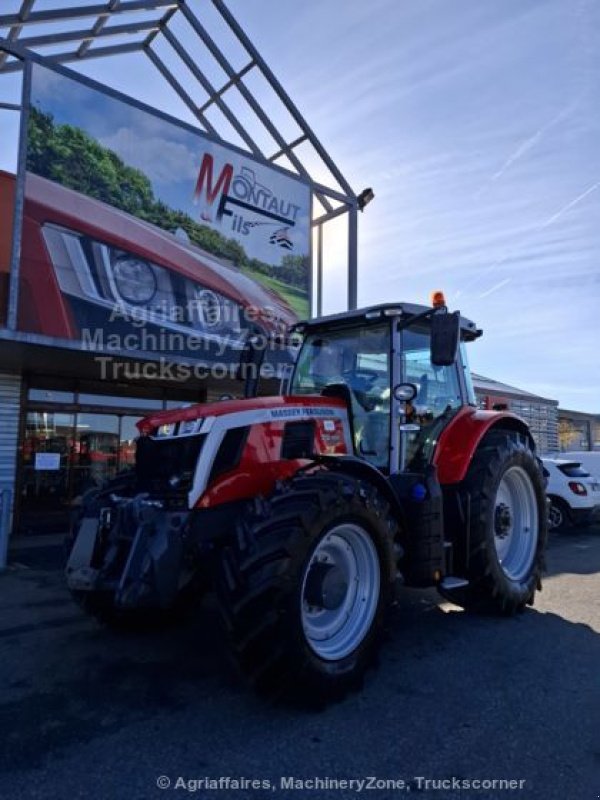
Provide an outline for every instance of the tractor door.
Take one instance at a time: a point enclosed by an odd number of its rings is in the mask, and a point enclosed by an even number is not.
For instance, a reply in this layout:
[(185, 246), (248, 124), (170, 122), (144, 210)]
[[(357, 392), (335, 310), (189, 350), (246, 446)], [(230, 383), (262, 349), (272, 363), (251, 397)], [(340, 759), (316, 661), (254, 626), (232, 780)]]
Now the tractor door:
[(431, 360), (429, 327), (424, 325), (401, 330), (398, 335), (400, 340), (397, 352), (401, 353), (397, 367), (397, 382), (414, 384), (417, 388), (416, 398), (406, 404), (404, 409), (396, 408), (396, 422), (393, 426), (396, 432), (398, 460), (396, 469), (391, 471), (420, 473), (431, 463), (435, 446), (441, 432), (465, 402), (465, 390), (460, 360), (449, 366), (435, 366)]
[(355, 453), (383, 471), (388, 473), (390, 466), (390, 431), (391, 333), (390, 322), (357, 327), (345, 327), (341, 329), (330, 329), (311, 334), (306, 338), (297, 362), (291, 384), (291, 395), (314, 394), (330, 394), (341, 389), (347, 401), (354, 442)]

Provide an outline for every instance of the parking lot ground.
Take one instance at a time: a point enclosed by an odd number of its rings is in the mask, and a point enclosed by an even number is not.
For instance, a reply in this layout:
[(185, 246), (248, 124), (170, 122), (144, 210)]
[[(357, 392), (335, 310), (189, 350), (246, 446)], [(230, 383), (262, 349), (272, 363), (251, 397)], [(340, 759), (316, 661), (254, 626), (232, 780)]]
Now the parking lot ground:
[[(61, 579), (59, 547), (22, 547), (12, 553), (12, 566), (0, 576), (0, 798), (80, 798), (130, 800), (195, 794), (207, 798), (340, 798), (364, 796), (378, 800), (412, 795), (429, 798), (517, 798), (541, 800), (596, 800), (600, 794), (600, 526), (552, 536), (548, 552), (548, 574), (534, 608), (513, 619), (473, 616), (441, 601), (434, 591), (405, 591), (393, 613), (378, 669), (370, 673), (362, 692), (321, 713), (305, 713), (267, 705), (251, 695), (226, 666), (215, 610), (209, 601), (197, 609), (189, 621), (172, 630), (153, 634), (119, 635), (95, 625), (72, 602)], [(521, 789), (452, 789), (451, 780), (524, 780)], [(288, 780), (368, 780), (372, 787), (335, 789), (335, 784), (289, 784)], [(271, 781), (267, 788), (234, 790), (226, 785), (226, 778)], [(221, 790), (205, 789), (204, 778), (221, 779)], [(157, 779), (170, 783), (170, 789), (158, 789)]]

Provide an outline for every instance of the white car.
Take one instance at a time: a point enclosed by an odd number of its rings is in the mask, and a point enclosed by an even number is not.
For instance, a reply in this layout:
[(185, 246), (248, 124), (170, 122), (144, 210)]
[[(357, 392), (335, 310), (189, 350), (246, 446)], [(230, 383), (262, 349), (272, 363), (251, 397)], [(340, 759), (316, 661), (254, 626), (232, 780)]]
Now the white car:
[(549, 526), (550, 530), (574, 524), (586, 524), (600, 519), (600, 478), (594, 477), (578, 461), (555, 458), (542, 458), (544, 473), (548, 481), (546, 492), (550, 502), (549, 509)]

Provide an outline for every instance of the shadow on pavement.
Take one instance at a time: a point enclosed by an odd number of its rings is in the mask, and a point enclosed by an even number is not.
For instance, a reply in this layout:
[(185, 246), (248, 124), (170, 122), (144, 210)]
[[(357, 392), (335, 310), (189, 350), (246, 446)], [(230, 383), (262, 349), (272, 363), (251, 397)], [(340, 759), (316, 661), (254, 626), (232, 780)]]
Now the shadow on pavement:
[[(113, 756), (128, 760), (129, 780), (165, 763), (165, 746), (180, 770), (188, 766), (205, 775), (227, 768), (226, 774), (246, 774), (249, 757), (255, 774), (274, 772), (273, 752), (288, 760), (288, 768), (321, 775), (324, 752), (340, 773), (387, 774), (400, 755), (406, 774), (423, 775), (422, 763), (442, 774), (473, 774), (473, 763), (493, 774), (514, 774), (542, 784), (548, 777), (550, 746), (560, 748), (560, 781), (526, 797), (584, 796), (579, 789), (600, 763), (598, 692), (600, 636), (587, 625), (567, 621), (552, 610), (533, 608), (513, 619), (473, 616), (442, 603), (434, 591), (405, 591), (392, 611), (378, 671), (368, 677), (364, 691), (316, 716), (269, 706), (252, 696), (226, 663), (217, 613), (210, 599), (193, 611), (192, 618), (173, 629), (152, 634), (116, 634), (88, 619), (71, 603), (59, 570), (17, 568), (0, 577), (0, 728), (4, 733), (0, 764), (3, 781), (52, 762), (54, 769), (92, 768), (92, 753), (117, 740), (122, 750)], [(592, 573), (600, 570), (598, 555), (560, 541), (553, 542), (549, 558), (556, 572)], [(35, 567), (35, 555), (26, 556)]]

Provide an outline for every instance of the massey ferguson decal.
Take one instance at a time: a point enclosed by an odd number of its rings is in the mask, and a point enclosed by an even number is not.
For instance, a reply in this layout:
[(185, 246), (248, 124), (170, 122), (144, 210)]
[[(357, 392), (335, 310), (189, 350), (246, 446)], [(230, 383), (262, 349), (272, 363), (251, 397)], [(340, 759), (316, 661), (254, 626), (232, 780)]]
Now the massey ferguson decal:
[[(300, 247), (295, 247), (293, 232), (303, 210), (300, 203), (278, 193), (272, 187), (258, 181), (254, 167), (242, 166), (236, 174), (233, 164), (225, 163), (217, 175), (213, 154), (206, 152), (203, 156), (194, 193), (194, 203), (201, 206), (200, 219), (209, 224), (214, 222), (229, 229), (234, 235), (249, 236), (254, 229), (265, 228), (265, 241), (289, 251), (301, 250), (305, 242), (300, 242)], [(271, 170), (270, 178), (282, 183), (280, 174)]]

